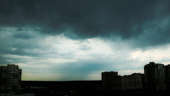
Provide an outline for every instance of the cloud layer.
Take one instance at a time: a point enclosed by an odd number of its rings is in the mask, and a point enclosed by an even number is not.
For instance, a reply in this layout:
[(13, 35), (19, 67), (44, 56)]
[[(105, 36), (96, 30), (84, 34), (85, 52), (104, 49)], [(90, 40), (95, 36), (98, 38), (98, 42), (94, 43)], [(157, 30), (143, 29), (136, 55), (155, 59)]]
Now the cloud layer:
[(0, 33), (2, 34), (0, 39), (2, 47), (1, 48), (1, 53), (0, 57), (1, 61), (0, 63), (3, 64), (8, 63), (12, 63), (19, 64), (23, 71), (23, 80), (80, 80), (97, 79), (101, 79), (100, 75), (102, 71), (118, 71), (121, 75), (130, 74), (134, 72), (143, 72), (143, 66), (150, 61), (162, 62), (168, 65), (170, 56), (166, 54), (170, 51), (169, 44), (164, 45), (150, 48), (142, 49), (144, 48), (138, 48), (134, 47), (132, 41), (128, 41), (120, 39), (113, 40), (100, 38), (78, 39), (73, 39), (69, 38), (63, 34), (57, 35), (50, 35), (42, 34), (40, 28), (25, 27), (24, 29), (20, 30), (15, 27), (3, 27)]
[(73, 1), (67, 0), (31, 0), (27, 1), (19, 0), (0, 0), (0, 64), (15, 63), (20, 65), (23, 70), (23, 80), (73, 80), (100, 79), (100, 72), (113, 70), (118, 71), (121, 75), (125, 74), (129, 74), (133, 72), (143, 72), (143, 66), (150, 61), (155, 61), (168, 64), (170, 48), (169, 30), (170, 22), (169, 6), (170, 4), (169, 0), (71, 0)]
[[(169, 0), (142, 0), (138, 1), (134, 0), (92, 0), (94, 1), (88, 0), (71, 0), (73, 1), (67, 0), (49, 0), (51, 1), (33, 0), (25, 1), (21, 0), (17, 0), (13, 1), (9, 0), (0, 0), (0, 22), (1, 26), (17, 26), (21, 27), (26, 25), (33, 26), (39, 26), (42, 28), (42, 32), (49, 34), (59, 34), (65, 32), (69, 37), (76, 38), (84, 38), (103, 37), (107, 38), (112, 35), (111, 39), (115, 37), (113, 36), (118, 36), (123, 39), (128, 39), (135, 38), (144, 39), (149, 44), (143, 44), (143, 42), (140, 42), (141, 45), (158, 45), (164, 42), (166, 43), (169, 42), (169, 39), (163, 39), (163, 37), (169, 35), (169, 18), (170, 4)], [(157, 39), (162, 39), (156, 43), (154, 43)], [(68, 32), (64, 30), (72, 30)], [(149, 30), (152, 33), (148, 33)], [(148, 36), (142, 36), (146, 34)], [(148, 41), (145, 39), (151, 39)]]

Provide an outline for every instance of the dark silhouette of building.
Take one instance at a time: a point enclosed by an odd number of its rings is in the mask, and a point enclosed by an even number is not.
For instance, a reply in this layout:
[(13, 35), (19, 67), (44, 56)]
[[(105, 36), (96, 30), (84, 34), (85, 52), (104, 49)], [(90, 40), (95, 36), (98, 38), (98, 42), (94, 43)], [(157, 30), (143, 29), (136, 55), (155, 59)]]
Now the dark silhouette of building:
[[(4, 94), (3, 90), (7, 90), (7, 93), (12, 91), (17, 93), (17, 89), (22, 91), (18, 91), (24, 94), (27, 93), (32, 93), (33, 95), (40, 96), (87, 96), (91, 95), (100, 96), (112, 95), (117, 96), (125, 96), (129, 95), (136, 96), (143, 96), (144, 94), (148, 94), (144, 92), (150, 92), (151, 94), (155, 94), (165, 92), (164, 90), (169, 90), (170, 88), (170, 65), (166, 65), (150, 62), (150, 63), (144, 66), (144, 74), (139, 73), (135, 73), (128, 75), (120, 76), (117, 72), (113, 71), (107, 72), (102, 72), (102, 80), (92, 80), (72, 81), (21, 81), (21, 77), (22, 71), (19, 67), (19, 66), (13, 64), (9, 64), (5, 66), (0, 66), (0, 96), (2, 91)], [(164, 96), (159, 94), (158, 94), (160, 96)]]
[(18, 65), (10, 64), (6, 65), (8, 66), (0, 66), (0, 90), (16, 90), (20, 89), (21, 85), (20, 87), (21, 77), (22, 70), (18, 68), (20, 67)]
[(114, 90), (120, 90), (121, 88), (121, 84), (120, 80), (121, 82), (121, 78), (122, 77), (118, 76), (118, 72), (110, 71), (112, 72), (102, 72), (102, 78), (104, 89), (105, 89), (109, 90), (107, 89)]
[(118, 72), (114, 72), (112, 71), (110, 72), (102, 72), (102, 79), (104, 88), (108, 90), (108, 89), (113, 90), (130, 90), (139, 89), (143, 89), (143, 87), (144, 75), (140, 73), (135, 73), (130, 75), (120, 76), (119, 77)]
[(132, 73), (134, 74), (122, 76), (121, 80), (122, 90), (133, 90), (136, 89), (134, 90), (143, 89), (143, 87), (144, 75), (140, 73)]
[(167, 89), (170, 89), (170, 65), (166, 65), (165, 68), (165, 80)]
[(165, 69), (163, 64), (157, 64), (153, 62), (150, 62), (150, 63), (144, 66), (144, 70), (145, 82), (145, 87), (147, 90), (156, 91), (161, 91), (165, 90), (166, 86), (165, 85)]

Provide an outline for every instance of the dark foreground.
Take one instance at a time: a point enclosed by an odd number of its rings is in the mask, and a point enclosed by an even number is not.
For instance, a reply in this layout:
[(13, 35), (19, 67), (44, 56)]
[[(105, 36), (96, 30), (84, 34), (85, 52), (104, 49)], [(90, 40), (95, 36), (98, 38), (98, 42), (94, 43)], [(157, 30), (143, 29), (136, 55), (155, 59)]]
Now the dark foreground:
[(104, 88), (103, 83), (101, 80), (97, 80), (95, 81), (22, 81), (21, 84), (21, 88), (20, 90), (10, 91), (0, 91), (0, 96), (168, 96), (169, 93), (170, 95), (170, 91), (152, 91), (144, 89), (132, 90), (109, 90)]
[(142, 90), (137, 90), (121, 91), (106, 90), (96, 89), (80, 89), (64, 90), (59, 90), (55, 89), (51, 90), (45, 88), (37, 89), (39, 88), (35, 89), (37, 88), (34, 88), (30, 89), (23, 89), (22, 91), (15, 93), (10, 92), (8, 93), (1, 93), (0, 96), (169, 96), (170, 92), (169, 91), (155, 92), (150, 92)]

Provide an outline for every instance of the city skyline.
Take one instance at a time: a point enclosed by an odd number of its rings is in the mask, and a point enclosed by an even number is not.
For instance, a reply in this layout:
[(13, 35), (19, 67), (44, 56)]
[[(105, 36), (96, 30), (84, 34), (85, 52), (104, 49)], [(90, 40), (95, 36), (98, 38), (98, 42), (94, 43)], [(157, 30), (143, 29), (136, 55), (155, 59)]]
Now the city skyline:
[(23, 96), (27, 95), (30, 96), (34, 96), (38, 95), (43, 96), (49, 95), (50, 96), (66, 96), (64, 95), (73, 96), (85, 96), (89, 95), (102, 96), (110, 95), (119, 96), (128, 96), (131, 94), (139, 96), (148, 95), (148, 94), (156, 96), (165, 96), (169, 94), (170, 82), (170, 64), (165, 66), (166, 65), (158, 63), (152, 62), (150, 62), (144, 66), (144, 72), (143, 74), (139, 73), (134, 73), (130, 75), (127, 75), (121, 76), (115, 71), (106, 72), (101, 72), (101, 80), (85, 80), (63, 81), (29, 81), (21, 80), (22, 70), (18, 65), (13, 64), (9, 64), (5, 66), (0, 66), (0, 95), (2, 95), (19, 96), (17, 95)]
[[(166, 64), (160, 63), (156, 63), (152, 61), (151, 61), (147, 64), (148, 63), (144, 64), (143, 68), (143, 72), (136, 72), (129, 74), (124, 74), (122, 75), (118, 73), (122, 73), (114, 70), (107, 71), (107, 70), (104, 71), (99, 73), (100, 75), (100, 79), (97, 80), (103, 80), (104, 73), (108, 74), (107, 73), (109, 74), (105, 76), (112, 76), (111, 74), (114, 74), (113, 76), (114, 77), (114, 75), (117, 76), (118, 76), (122, 77), (120, 76), (125, 77), (132, 76), (137, 74), (138, 75), (144, 75), (146, 71), (145, 70), (145, 66), (146, 68), (149, 64), (150, 67), (158, 66), (154, 68), (156, 68), (159, 68), (156, 70), (160, 70), (159, 67), (161, 67), (161, 69), (167, 70), (168, 73), (169, 71), (169, 69), (166, 69), (170, 67), (170, 64), (164, 65)], [(6, 68), (4, 69), (0, 69), (1, 70), (7, 70), (5, 71), (10, 70), (16, 70), (15, 68), (17, 68), (21, 71), (20, 75), (20, 79), (24, 81), (25, 81), (23, 78), (22, 72), (23, 70), (18, 67), (21, 67), (17, 64), (2, 64), (4, 65), (0, 65), (0, 68)], [(76, 80), (72, 79), (74, 80), (60, 80), (63, 81), (84, 81), (80, 79), (78, 80)], [(52, 80), (48, 80), (40, 79), (37, 81), (50, 81)], [(9, 69), (13, 67), (9, 67), (11, 66), (16, 66), (14, 68), (15, 69)], [(161, 73), (157, 73), (157, 75), (159, 74)], [(91, 79), (87, 79), (85, 80), (89, 80)], [(29, 80), (27, 81), (31, 81), (33, 80)], [(98, 79), (93, 79), (96, 80)], [(150, 70), (149, 68), (148, 70)], [(4, 74), (3, 72), (2, 74)], [(56, 81), (55, 79), (54, 81)], [(166, 75), (167, 77), (167, 74)]]
[(170, 23), (170, 4), (169, 0), (70, 0), (30, 0), (0, 0), (0, 65), (13, 63), (19, 65), (23, 70), (23, 80), (52, 80), (50, 81), (59, 80), (96, 80), (100, 79), (100, 72), (107, 71), (118, 71), (122, 75), (138, 72), (143, 73), (143, 66), (148, 62), (153, 61), (165, 64), (170, 64), (170, 43), (170, 31), (169, 27)]

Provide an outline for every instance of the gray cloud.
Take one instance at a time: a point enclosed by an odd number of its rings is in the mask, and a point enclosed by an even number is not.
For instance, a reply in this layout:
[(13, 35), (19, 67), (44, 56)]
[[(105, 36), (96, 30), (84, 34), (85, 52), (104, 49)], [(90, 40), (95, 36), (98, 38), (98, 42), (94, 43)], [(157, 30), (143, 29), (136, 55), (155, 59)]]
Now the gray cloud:
[(0, 64), (7, 64), (11, 62), (7, 61), (7, 59), (2, 56), (0, 56)]
[(160, 46), (165, 44), (169, 44), (170, 42), (170, 38), (167, 37), (170, 35), (170, 28), (167, 26), (170, 26), (170, 20), (169, 16), (163, 19), (151, 22), (149, 22), (143, 25), (143, 27), (141, 31), (142, 33), (140, 35), (133, 38), (134, 41), (137, 46), (143, 48), (141, 47), (145, 47), (148, 46), (146, 47)]
[[(73, 31), (66, 34), (71, 37), (82, 38), (89, 38), (98, 36), (101, 37), (107, 37), (111, 35), (120, 37), (123, 39), (129, 39), (137, 37), (143, 34), (143, 27), (146, 23), (154, 21), (163, 19), (167, 16), (169, 16), (169, 11), (170, 9), (169, 4), (170, 4), (168, 0), (142, 0), (138, 1), (134, 0), (92, 0), (94, 1), (88, 0), (71, 0), (73, 1), (67, 0), (49, 0), (51, 1), (33, 0), (25, 1), (21, 0), (17, 0), (13, 1), (9, 0), (1, 0), (0, 15), (1, 26), (18, 26), (20, 27), (24, 25), (29, 25), (33, 26), (34, 25), (43, 27), (43, 32), (50, 34), (54, 34), (63, 33), (67, 29)], [(19, 37), (26, 38), (30, 38), (27, 36), (23, 36), (23, 35)], [(77, 36), (72, 36), (73, 33)], [(168, 31), (164, 33), (168, 33), (169, 29)], [(159, 41), (157, 44), (159, 45)], [(153, 26), (156, 27), (158, 26)], [(162, 40), (165, 41), (167, 40)], [(152, 46), (152, 41), (151, 44)]]
[[(0, 63), (3, 64), (9, 63), (6, 57), (5, 59), (3, 56), (9, 54), (17, 55), (28, 56), (36, 56), (40, 55), (36, 53), (31, 51), (29, 52), (26, 50), (32, 50), (41, 48), (43, 46), (40, 46), (39, 42), (39, 38), (44, 36), (38, 33), (38, 32), (31, 28), (25, 28), (21, 30), (18, 29), (20, 28), (12, 27), (1, 27), (0, 30), (0, 47), (1, 45), (0, 50)], [(35, 37), (37, 38), (34, 38)]]

